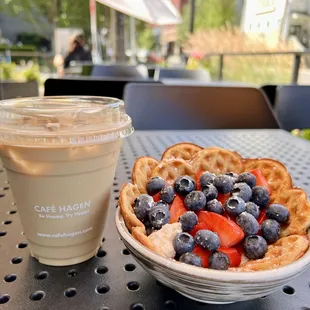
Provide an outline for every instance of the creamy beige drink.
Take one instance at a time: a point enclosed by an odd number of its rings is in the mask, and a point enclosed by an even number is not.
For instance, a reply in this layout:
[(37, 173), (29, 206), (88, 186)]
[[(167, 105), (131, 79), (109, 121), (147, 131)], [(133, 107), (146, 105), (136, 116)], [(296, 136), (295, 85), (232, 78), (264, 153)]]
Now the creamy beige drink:
[(42, 99), (38, 98), (4, 101), (0, 105), (0, 137), (1, 147), (0, 152), (3, 164), (6, 169), (23, 227), (24, 231), (29, 242), (31, 255), (35, 257), (44, 264), (53, 265), (66, 265), (75, 264), (86, 260), (95, 255), (101, 243), (106, 215), (109, 203), (110, 191), (121, 146), (122, 138), (129, 135), (132, 131), (130, 118), (125, 114), (123, 102), (116, 99), (100, 98), (47, 98)]

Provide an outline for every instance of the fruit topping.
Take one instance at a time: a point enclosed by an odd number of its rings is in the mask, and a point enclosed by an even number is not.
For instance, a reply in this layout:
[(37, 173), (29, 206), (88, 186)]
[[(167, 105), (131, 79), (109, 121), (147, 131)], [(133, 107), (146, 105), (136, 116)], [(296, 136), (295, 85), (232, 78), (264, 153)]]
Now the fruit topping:
[(213, 252), (217, 250), (220, 246), (220, 240), (217, 234), (209, 230), (200, 230), (196, 233), (195, 238), (195, 240), (196, 244), (209, 251)]
[(190, 252), (183, 254), (179, 259), (179, 261), (187, 264), (196, 266), (201, 267), (202, 267), (202, 262), (201, 258), (193, 253), (188, 253)]
[(233, 196), (226, 201), (225, 206), (225, 210), (229, 216), (237, 216), (241, 213), (245, 211), (245, 203), (243, 199), (237, 196)]
[(196, 189), (196, 183), (192, 177), (188, 176), (181, 176), (177, 178), (174, 183), (174, 189), (176, 193), (182, 196), (186, 196), (188, 194), (192, 191)]
[(229, 258), (225, 253), (221, 252), (214, 252), (216, 253), (211, 253), (211, 255), (209, 257), (209, 268), (211, 269), (222, 270), (226, 270), (229, 268), (230, 262)]
[(159, 194), (160, 198), (160, 200), (162, 200), (167, 203), (170, 204), (173, 202), (175, 194), (173, 187), (169, 185), (165, 185), (161, 190)]
[(192, 191), (192, 192), (188, 194), (185, 198), (184, 203), (185, 207), (191, 211), (198, 211), (204, 209), (204, 208), (206, 204), (206, 197), (203, 192), (199, 191)]
[(267, 251), (267, 243), (265, 239), (263, 237), (255, 235), (251, 235), (251, 236), (246, 237), (244, 244), (244, 254), (250, 259), (258, 259), (263, 258), (265, 254)]
[(179, 221), (179, 219), (182, 215), (183, 214), (189, 210), (184, 206), (184, 204), (182, 199), (180, 196), (176, 195), (170, 208), (170, 223), (174, 223)]
[(256, 178), (254, 174), (247, 172), (245, 172), (241, 174), (237, 177), (236, 183), (245, 183), (252, 188), (256, 185)]
[(245, 206), (245, 210), (246, 212), (251, 214), (257, 219), (258, 219), (260, 210), (259, 209), (259, 208), (255, 203), (251, 202), (247, 202)]
[(203, 173), (202, 173), (199, 179), (201, 188), (205, 187), (208, 183), (211, 183), (212, 184), (215, 177), (215, 174), (211, 173), (207, 171)]
[(245, 212), (241, 212), (236, 219), (237, 224), (241, 227), (246, 236), (253, 235), (257, 234), (259, 230), (259, 225), (257, 221), (253, 215), (249, 213)]
[(196, 214), (195, 213), (191, 211), (188, 211), (184, 213), (179, 217), (179, 222), (180, 222), (182, 226), (182, 230), (186, 232), (193, 230), (193, 229), (198, 222), (198, 218)]
[(139, 220), (144, 222), (148, 217), (148, 214), (150, 210), (154, 207), (154, 201), (152, 197), (146, 194), (143, 194), (141, 195), (135, 199), (134, 203), (134, 207), (133, 207), (135, 215), (136, 215)]
[(235, 183), (232, 190), (232, 196), (237, 196), (243, 199), (245, 201), (243, 202), (247, 202), (251, 199), (252, 193), (251, 187), (245, 183)]
[(165, 185), (165, 181), (160, 177), (154, 177), (150, 179), (149, 180), (146, 185), (146, 189), (148, 194), (152, 196), (159, 192), (164, 186)]
[(275, 220), (271, 219), (267, 219), (262, 223), (261, 228), (262, 237), (268, 242), (266, 243), (273, 243), (277, 241), (280, 237), (280, 224)]
[(215, 177), (213, 183), (216, 188), (217, 188), (218, 192), (225, 194), (231, 192), (233, 187), (234, 181), (234, 180), (231, 176), (227, 175), (219, 175)]
[(206, 210), (210, 212), (214, 212), (218, 214), (222, 214), (223, 213), (223, 209), (222, 205), (217, 199), (213, 199), (213, 200), (208, 201), (206, 205)]
[(283, 205), (277, 204), (272, 204), (267, 208), (266, 213), (267, 218), (276, 220), (278, 222), (282, 224), (286, 224), (288, 222), (289, 218), (289, 211)]
[(218, 195), (218, 192), (216, 188), (213, 184), (209, 183), (207, 183), (202, 189), (203, 194), (205, 195), (206, 199), (207, 202), (211, 200), (216, 199)]
[(192, 252), (193, 249), (195, 244), (194, 239), (190, 234), (184, 232), (180, 232), (182, 233), (177, 234), (173, 240), (173, 246), (176, 253), (176, 254), (181, 255), (188, 252)]
[(159, 229), (164, 225), (168, 223), (169, 223), (170, 217), (169, 206), (165, 203), (161, 201), (158, 202), (154, 204), (156, 205), (149, 211), (149, 220), (153, 228), (158, 229)]
[(270, 198), (268, 190), (264, 187), (260, 186), (255, 186), (252, 190), (252, 201), (260, 207), (263, 208), (267, 206), (269, 204)]

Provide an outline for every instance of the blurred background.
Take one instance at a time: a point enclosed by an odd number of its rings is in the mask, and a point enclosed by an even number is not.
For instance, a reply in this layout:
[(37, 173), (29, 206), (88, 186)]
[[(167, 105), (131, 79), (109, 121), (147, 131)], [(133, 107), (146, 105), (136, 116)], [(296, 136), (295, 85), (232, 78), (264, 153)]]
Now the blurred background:
[(0, 80), (20, 81), (37, 81), (41, 87), (47, 78), (77, 75), (82, 75), (86, 64), (111, 64), (115, 63), (144, 64), (151, 68), (155, 66), (194, 69), (200, 68), (208, 72), (211, 80), (231, 81), (261, 85), (291, 83), (310, 84), (310, 55), (308, 55), (310, 39), (310, 0), (143, 0), (50, 0), (2, 0), (0, 6)]

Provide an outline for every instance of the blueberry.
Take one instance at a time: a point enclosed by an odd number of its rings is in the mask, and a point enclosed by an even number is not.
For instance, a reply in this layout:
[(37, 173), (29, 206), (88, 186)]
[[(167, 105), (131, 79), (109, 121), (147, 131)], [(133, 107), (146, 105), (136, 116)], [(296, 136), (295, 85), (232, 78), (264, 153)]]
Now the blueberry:
[(286, 224), (287, 223), (289, 219), (289, 214), (290, 216), (288, 209), (286, 209), (283, 205), (277, 204), (272, 204), (267, 208), (266, 213), (267, 218), (273, 219), (282, 224)]
[(273, 243), (277, 241), (280, 237), (280, 225), (276, 220), (270, 219), (268, 219), (264, 221), (261, 226), (262, 237), (269, 243)]
[(203, 248), (212, 252), (214, 252), (219, 248), (220, 244), (220, 240), (217, 234), (209, 230), (200, 230), (196, 233), (195, 238), (195, 240), (196, 244), (197, 244)]
[(160, 201), (155, 204), (155, 205), (149, 212), (149, 220), (153, 228), (158, 229), (159, 229), (164, 225), (168, 223), (169, 223), (170, 217), (169, 206), (165, 203), (161, 201)]
[(148, 236), (154, 232), (155, 231), (157, 230), (155, 229), (154, 229), (149, 221), (148, 221), (144, 222), (144, 223), (146, 230), (146, 235)]
[(222, 270), (226, 270), (229, 268), (230, 262), (229, 258), (225, 253), (219, 252), (215, 252), (210, 255), (208, 260), (210, 269)]
[(234, 184), (235, 183), (238, 177), (239, 176), (235, 173), (231, 172), (228, 172), (224, 174), (230, 176), (233, 180)]
[(175, 252), (179, 255), (181, 255), (188, 252), (192, 252), (193, 249), (195, 244), (194, 242), (194, 238), (189, 234), (185, 232), (181, 232), (176, 235), (173, 240), (173, 245)]
[(245, 206), (246, 209), (245, 210), (246, 212), (251, 214), (257, 219), (259, 215), (259, 208), (255, 203), (251, 202), (247, 202)]
[(185, 175), (187, 176), (181, 176), (176, 179), (174, 185), (174, 191), (180, 195), (185, 196), (191, 192), (192, 191), (196, 189), (196, 184), (192, 177)]
[(267, 243), (265, 239), (263, 237), (255, 235), (251, 235), (251, 236), (246, 237), (244, 244), (244, 252), (246, 256), (250, 259), (259, 259), (264, 257), (266, 252), (267, 252)]
[(228, 199), (227, 200), (225, 203), (225, 209), (229, 216), (237, 216), (241, 213), (245, 211), (245, 203), (242, 198), (241, 198), (237, 196), (233, 196)]
[(140, 221), (144, 221), (147, 217), (148, 216), (148, 212), (154, 207), (154, 201), (152, 197), (146, 194), (143, 194), (141, 195), (135, 199), (134, 204), (134, 208), (133, 206), (134, 212), (135, 214)]
[(197, 211), (201, 210), (205, 207), (206, 203), (206, 198), (203, 192), (199, 191), (192, 191), (192, 192), (188, 194), (185, 198), (184, 203), (185, 207), (191, 211)]
[(153, 177), (147, 182), (146, 187), (147, 193), (152, 196), (159, 192), (164, 186), (165, 185), (165, 181), (160, 177)]
[(231, 192), (233, 187), (234, 181), (232, 177), (227, 175), (219, 175), (215, 177), (213, 183), (216, 188), (217, 188), (218, 192), (226, 194), (227, 193)]
[(243, 172), (245, 173), (240, 174), (237, 179), (236, 182), (237, 183), (243, 183), (243, 182), (250, 186), (252, 189), (256, 184), (256, 177), (252, 174), (248, 172)]
[(252, 195), (252, 191), (250, 187), (245, 183), (237, 183), (233, 185), (232, 196), (237, 196), (241, 198), (246, 202), (248, 202), (250, 199)]
[(216, 188), (213, 184), (209, 183), (207, 185), (202, 188), (202, 192), (203, 192), (206, 198), (206, 200), (207, 202), (211, 200), (216, 199), (218, 195), (218, 192)]
[(180, 222), (182, 226), (182, 230), (187, 232), (188, 231), (192, 230), (197, 223), (198, 223), (198, 219), (197, 215), (193, 212), (191, 211), (187, 211), (180, 216), (179, 221)]
[(160, 199), (165, 202), (169, 204), (171, 204), (173, 202), (175, 194), (174, 191), (173, 187), (169, 185), (166, 185), (161, 189), (160, 194)]
[(244, 232), (246, 236), (253, 235), (257, 234), (259, 230), (259, 224), (255, 218), (252, 214), (245, 212), (241, 212), (236, 219), (237, 224), (241, 227)]
[(206, 205), (206, 210), (210, 212), (213, 212), (218, 214), (222, 214), (223, 212), (223, 208), (221, 202), (220, 203), (217, 199), (213, 199), (213, 200), (208, 201)]
[(265, 207), (267, 206), (270, 200), (270, 197), (268, 192), (266, 188), (261, 186), (254, 186), (252, 190), (252, 201), (260, 207), (264, 208)]
[(180, 262), (195, 266), (202, 267), (202, 262), (201, 258), (193, 253), (187, 252), (180, 256), (179, 261)]
[(214, 177), (215, 179), (215, 174), (211, 173), (207, 171), (203, 173), (200, 178), (200, 184), (202, 188), (205, 186), (209, 183), (213, 183)]

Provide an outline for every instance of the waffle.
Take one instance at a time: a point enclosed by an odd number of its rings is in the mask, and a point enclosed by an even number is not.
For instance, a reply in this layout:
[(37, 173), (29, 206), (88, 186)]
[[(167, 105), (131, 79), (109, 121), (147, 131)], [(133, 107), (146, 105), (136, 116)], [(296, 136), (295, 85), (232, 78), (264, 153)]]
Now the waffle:
[(132, 173), (132, 180), (133, 184), (136, 184), (138, 189), (141, 193), (146, 193), (146, 186), (147, 182), (151, 175), (153, 170), (159, 163), (157, 160), (151, 157), (139, 157), (135, 162)]
[[(261, 170), (267, 181), (271, 189), (271, 203), (277, 203), (282, 204), (287, 207), (290, 212), (290, 219), (288, 224), (281, 228), (281, 239), (274, 244), (268, 247), (268, 251), (264, 259), (260, 260), (250, 261), (241, 267), (233, 269), (242, 271), (251, 270), (260, 270), (269, 269), (288, 264), (299, 258), (308, 249), (309, 241), (304, 236), (310, 226), (310, 204), (307, 198), (307, 195), (302, 189), (293, 187), (292, 180), (284, 165), (277, 161), (270, 159), (246, 159), (241, 157), (238, 153), (215, 147), (210, 147), (197, 151), (199, 147), (193, 144), (185, 143), (184, 145), (178, 144), (171, 147), (165, 152), (160, 163), (150, 157), (142, 157), (138, 158), (134, 166), (132, 177), (133, 184), (128, 183), (123, 186), (120, 193), (119, 205), (126, 224), (132, 235), (144, 245), (155, 252), (164, 256), (161, 250), (156, 247), (147, 236), (143, 223), (136, 218), (132, 206), (136, 197), (145, 192), (147, 180), (151, 177), (160, 176), (168, 183), (172, 184), (177, 177), (183, 175), (189, 175), (193, 177), (200, 171), (209, 171), (218, 174), (230, 172), (240, 173), (257, 169)], [(193, 154), (191, 159), (189, 154)]]
[(290, 236), (281, 238), (275, 243), (269, 246), (266, 254), (264, 258), (256, 260), (250, 260), (245, 263), (239, 267), (234, 268), (230, 268), (230, 270), (239, 271), (257, 271), (262, 270), (275, 269), (293, 262), (302, 256), (307, 250), (309, 246), (309, 241), (306, 236), (296, 235), (292, 235)]
[(203, 149), (203, 148), (195, 144), (187, 142), (183, 143), (179, 143), (172, 146), (166, 149), (166, 150), (163, 154), (161, 159), (164, 160), (174, 159), (176, 158), (186, 160), (190, 160), (193, 156), (195, 154)]

